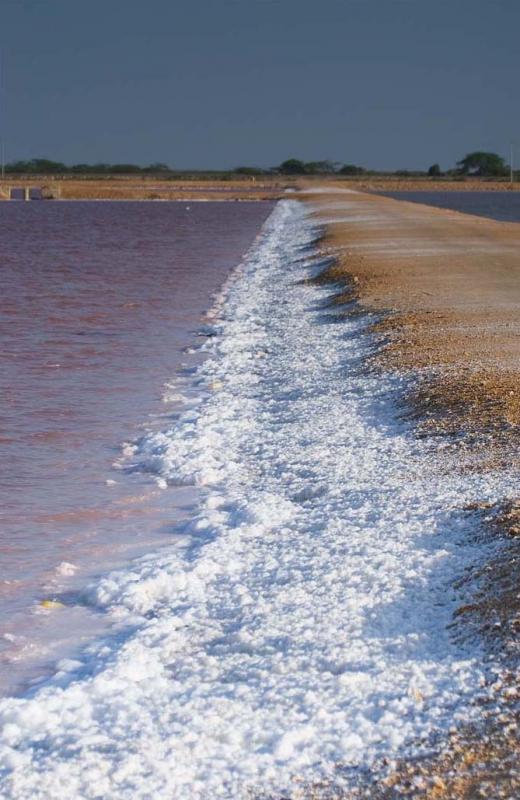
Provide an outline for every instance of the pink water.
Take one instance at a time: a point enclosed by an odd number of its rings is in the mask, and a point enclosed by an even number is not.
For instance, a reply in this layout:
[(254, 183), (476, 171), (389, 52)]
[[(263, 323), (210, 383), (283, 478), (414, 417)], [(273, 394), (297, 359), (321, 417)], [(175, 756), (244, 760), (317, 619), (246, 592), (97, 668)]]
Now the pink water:
[[(0, 203), (0, 340), (1, 344), (0, 495), (0, 691), (15, 692), (51, 668), (57, 658), (71, 654), (103, 628), (104, 620), (80, 601), (82, 588), (94, 575), (124, 563), (135, 555), (172, 542), (180, 518), (190, 512), (191, 494), (186, 488), (159, 490), (149, 478), (114, 469), (123, 442), (137, 438), (146, 426), (176, 410), (163, 400), (165, 383), (175, 376), (189, 388), (189, 372), (197, 357), (185, 353), (196, 340), (202, 319), (222, 281), (253, 240), (273, 204), (260, 202), (156, 203)], [(45, 600), (59, 600), (65, 607), (46, 609)]]

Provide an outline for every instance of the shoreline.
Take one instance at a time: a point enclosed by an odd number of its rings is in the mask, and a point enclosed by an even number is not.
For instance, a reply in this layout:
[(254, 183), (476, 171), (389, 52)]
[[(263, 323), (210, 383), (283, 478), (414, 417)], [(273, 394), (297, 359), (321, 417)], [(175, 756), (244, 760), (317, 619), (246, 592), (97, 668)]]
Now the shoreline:
[(456, 180), (447, 178), (433, 179), (389, 176), (337, 177), (289, 175), (257, 176), (256, 181), (249, 178), (225, 180), (212, 179), (200, 180), (173, 179), (169, 180), (151, 177), (137, 179), (133, 176), (86, 176), (82, 178), (49, 174), (19, 176), (14, 174), (0, 181), (0, 204), (5, 201), (9, 202), (9, 189), (33, 188), (41, 190), (45, 199), (64, 200), (212, 200), (277, 200), (304, 187), (316, 191), (331, 191), (335, 188), (342, 192), (359, 191), (374, 194), (405, 191), (412, 192), (520, 192), (520, 182), (511, 183), (505, 180), (468, 178)]
[[(480, 496), (481, 476), (444, 475), (442, 449), (414, 438), (394, 414), (402, 383), (364, 371), (373, 340), (367, 314), (342, 321), (343, 308), (333, 302), (335, 287), (309, 285), (321, 262), (315, 227), (295, 201), (277, 206), (237, 277), (224, 290), (204, 352), (208, 355), (195, 377), (205, 397), (165, 429), (142, 438), (135, 455), (139, 464), (172, 485), (188, 482), (201, 486), (201, 506), (183, 530), (183, 541), (171, 552), (139, 559), (129, 570), (112, 573), (91, 592), (91, 602), (118, 620), (120, 638), (104, 642), (30, 698), (0, 703), (9, 724), (4, 752), (12, 773), (5, 781), (11, 798), (26, 797), (36, 786), (49, 797), (60, 798), (64, 773), (79, 796), (102, 769), (102, 792), (127, 797), (175, 790), (181, 798), (206, 798), (211, 793), (234, 797), (288, 794), (292, 797), (366, 797), (364, 778), (370, 771), (373, 798), (392, 762), (403, 750), (415, 761), (431, 752), (457, 719), (471, 719), (494, 659), (481, 663), (477, 646), (454, 647), (447, 628), (461, 602), (469, 602), (472, 586), (451, 587), (466, 569), (476, 567), (493, 546), (472, 537), (476, 525), (457, 507)], [(448, 510), (442, 505), (446, 490), (455, 500)], [(118, 770), (127, 776), (123, 786), (113, 784)], [(500, 476), (488, 492), (500, 492)]]
[[(28, 419), (27, 436), (20, 439), (14, 418), (5, 411), (3, 452), (13, 474), (26, 474), (26, 496), (20, 504), (4, 502), (6, 510), (0, 544), (3, 548), (2, 613), (0, 620), (0, 695), (17, 695), (44, 682), (62, 658), (74, 658), (86, 644), (107, 632), (110, 622), (85, 600), (90, 583), (117, 567), (130, 567), (135, 557), (170, 546), (174, 527), (188, 515), (189, 488), (171, 487), (166, 497), (149, 475), (133, 475), (123, 457), (124, 446), (161, 422), (164, 414), (175, 414), (191, 395), (195, 402), (200, 392), (191, 382), (191, 372), (203, 358), (199, 350), (216, 296), (257, 239), (274, 204), (193, 204), (191, 214), (183, 211), (184, 205), (168, 206), (83, 207), (49, 204), (42, 208), (5, 208), (4, 218), (13, 220), (4, 248), (7, 257), (16, 258), (16, 266), (4, 270), (4, 307), (12, 297), (20, 311), (10, 316), (10, 331), (4, 330), (4, 380)], [(55, 288), (62, 278), (54, 263), (61, 258), (67, 262), (75, 305), (62, 310)], [(50, 330), (44, 308), (61, 332), (50, 353), (40, 346), (41, 331)], [(26, 298), (16, 294), (20, 274), (27, 276), (26, 286), (36, 287), (29, 315)], [(9, 353), (19, 344), (28, 377), (12, 371)], [(93, 297), (81, 272), (82, 258), (90, 265), (100, 297)], [(25, 356), (33, 350), (42, 363), (55, 362), (53, 369), (43, 369), (38, 381), (31, 378), (35, 360)], [(91, 427), (87, 433), (79, 409), (94, 405)], [(32, 422), (31, 397), (48, 411)], [(52, 415), (57, 403), (71, 408), (65, 420)], [(60, 470), (59, 458), (67, 459), (75, 481)], [(118, 373), (118, 389), (107, 390), (112, 372)], [(7, 465), (3, 473), (4, 500), (9, 479)], [(155, 283), (160, 282), (164, 298), (154, 297)], [(96, 243), (90, 251), (89, 231), (97, 231)], [(77, 375), (80, 369), (90, 377), (86, 386)], [(176, 230), (184, 236), (185, 245), (177, 245)], [(117, 243), (117, 254), (105, 247)], [(145, 239), (153, 229), (156, 239)], [(17, 551), (11, 546), (20, 537)], [(75, 370), (67, 365), (75, 358)]]

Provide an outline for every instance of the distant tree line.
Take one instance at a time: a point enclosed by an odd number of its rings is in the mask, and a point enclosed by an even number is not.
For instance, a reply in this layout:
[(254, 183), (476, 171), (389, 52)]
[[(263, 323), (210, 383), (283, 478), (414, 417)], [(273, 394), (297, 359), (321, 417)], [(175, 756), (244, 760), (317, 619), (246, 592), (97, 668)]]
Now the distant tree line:
[(278, 166), (267, 169), (249, 166), (242, 166), (238, 167), (233, 171), (237, 174), (248, 175), (252, 176), (265, 174), (298, 175), (361, 175), (367, 172), (364, 168), (350, 164), (344, 164), (327, 160), (305, 162), (295, 158), (291, 158), (284, 161)]
[[(168, 176), (182, 174), (184, 170), (175, 170), (165, 163), (157, 162), (144, 167), (128, 163), (99, 163), (91, 164), (81, 163), (70, 165), (57, 161), (41, 158), (27, 160), (20, 160), (8, 163), (5, 167), (6, 173), (15, 174), (111, 175), (118, 174), (159, 174)], [(230, 171), (202, 171), (201, 174), (212, 174), (227, 175), (231, 173), (236, 175), (251, 176), (279, 174), (286, 175), (315, 175), (334, 174), (359, 175), (365, 172), (364, 168), (328, 161), (304, 162), (297, 159), (288, 159), (278, 166), (266, 169), (252, 166), (240, 166)], [(190, 170), (188, 174), (197, 174), (198, 170)]]
[(509, 174), (509, 167), (501, 156), (490, 152), (476, 151), (468, 154), (457, 163), (455, 167), (443, 172), (438, 163), (434, 163), (427, 171), (401, 169), (394, 172), (383, 172), (370, 170), (350, 163), (335, 162), (328, 160), (305, 162), (299, 159), (291, 158), (284, 161), (279, 165), (268, 170), (252, 167), (239, 167), (234, 171), (241, 174), (253, 175), (271, 173), (286, 175), (324, 175), (357, 176), (382, 174), (395, 175), (402, 177), (419, 177), (423, 176), (436, 177), (461, 177), (465, 176), (484, 177), (503, 177)]
[(394, 172), (373, 171), (351, 163), (345, 163), (328, 160), (306, 162), (296, 158), (289, 158), (277, 166), (268, 169), (252, 166), (239, 166), (232, 170), (215, 171), (175, 170), (165, 163), (157, 162), (144, 166), (126, 163), (99, 163), (91, 164), (81, 163), (69, 165), (60, 162), (42, 158), (14, 161), (5, 166), (6, 173), (13, 174), (99, 175), (103, 176), (118, 175), (156, 175), (164, 178), (197, 177), (218, 178), (229, 181), (235, 175), (250, 177), (266, 175), (305, 176), (320, 175), (355, 176), (386, 175), (394, 175), (402, 177), (421, 177), (428, 176), (434, 178), (445, 176), (453, 178), (469, 176), (480, 177), (503, 177), (509, 175), (509, 167), (503, 158), (495, 153), (482, 151), (476, 151), (468, 154), (457, 163), (455, 167), (443, 172), (438, 163), (432, 164), (427, 171), (401, 169)]
[(84, 163), (69, 165), (60, 162), (42, 158), (27, 160), (19, 160), (6, 164), (5, 169), (6, 173), (31, 174), (110, 174), (170, 173), (172, 169), (166, 164), (158, 162), (144, 167), (138, 166), (134, 164), (120, 163), (111, 164), (105, 163), (88, 164)]

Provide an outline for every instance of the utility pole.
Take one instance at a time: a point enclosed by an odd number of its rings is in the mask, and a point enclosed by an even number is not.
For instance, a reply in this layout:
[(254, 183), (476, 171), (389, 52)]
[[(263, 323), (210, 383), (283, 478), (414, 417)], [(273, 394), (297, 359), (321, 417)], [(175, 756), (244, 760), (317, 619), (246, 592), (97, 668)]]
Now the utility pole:
[(0, 48), (0, 126), (1, 124), (0, 133), (0, 154), (1, 176), (3, 182), (5, 179), (5, 142), (4, 138), (5, 134), (5, 102), (4, 93), (5, 89), (4, 82), (4, 53), (3, 48)]
[(514, 169), (513, 165), (514, 153), (514, 143), (510, 141), (510, 179), (511, 185), (514, 181)]

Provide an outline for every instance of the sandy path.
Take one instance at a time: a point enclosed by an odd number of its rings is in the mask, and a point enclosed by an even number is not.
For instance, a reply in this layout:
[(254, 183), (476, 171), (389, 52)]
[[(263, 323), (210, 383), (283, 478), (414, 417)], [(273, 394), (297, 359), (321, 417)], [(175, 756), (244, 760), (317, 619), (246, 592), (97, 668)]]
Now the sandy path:
[(501, 423), (517, 424), (520, 420), (518, 384), (520, 372), (520, 226), (388, 198), (336, 189), (330, 185), (323, 191), (304, 195), (315, 206), (317, 218), (328, 224), (324, 247), (337, 257), (337, 265), (331, 270), (331, 277), (351, 278), (352, 293), (368, 308), (391, 312), (378, 328), (390, 337), (384, 353), (385, 363), (398, 367), (429, 367), (441, 373), (443, 385), (435, 390), (435, 405), (440, 417), (456, 410), (461, 423), (463, 417), (477, 426)]
[[(415, 377), (408, 399), (420, 433), (451, 433), (449, 441), (458, 451), (459, 469), (480, 472), (500, 465), (513, 471), (518, 468), (518, 449), (520, 354), (520, 226), (373, 195), (328, 186), (315, 193), (308, 190), (301, 196), (312, 203), (317, 218), (325, 224), (324, 251), (335, 258), (322, 277), (343, 282), (346, 288), (337, 298), (344, 306), (347, 318), (361, 306), (383, 315), (373, 328), (381, 333), (381, 348), (374, 359), (381, 372), (412, 369)], [(440, 800), (517, 796), (516, 778), (510, 783), (510, 769), (518, 764), (518, 707), (509, 699), (510, 709), (504, 714), (490, 708), (484, 730), (470, 731), (454, 738), (441, 757), (429, 763), (401, 763), (387, 789), (373, 797), (394, 797), (394, 785), (416, 797), (435, 797)], [(481, 573), (485, 578), (478, 601), (463, 611), (466, 627), (476, 626), (487, 635), (491, 631), (511, 664), (511, 684), (504, 694), (509, 698), (518, 698), (516, 623), (518, 618), (520, 567), (513, 547), (520, 528), (520, 503), (512, 501), (493, 506), (486, 503), (475, 504), (483, 526), (511, 544), (508, 557), (482, 564)], [(511, 497), (519, 490), (513, 478), (508, 491)]]

